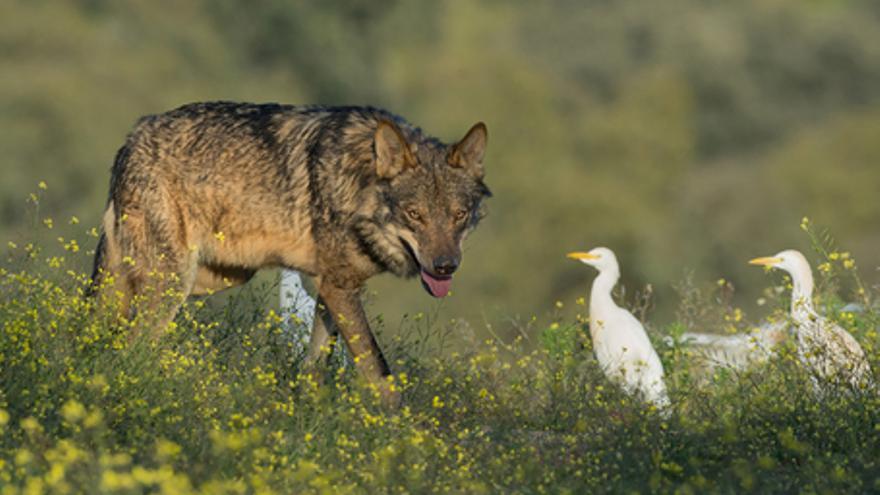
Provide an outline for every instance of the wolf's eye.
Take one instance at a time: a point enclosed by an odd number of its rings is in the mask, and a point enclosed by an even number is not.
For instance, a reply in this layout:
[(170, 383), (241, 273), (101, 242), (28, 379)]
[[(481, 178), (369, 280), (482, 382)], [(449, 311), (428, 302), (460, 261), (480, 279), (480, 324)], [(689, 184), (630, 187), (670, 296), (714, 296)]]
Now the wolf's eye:
[(414, 209), (408, 209), (406, 213), (410, 219), (417, 222), (421, 222), (422, 218), (418, 211)]
[(467, 210), (461, 209), (457, 210), (454, 214), (454, 220), (457, 222), (464, 220), (467, 215)]

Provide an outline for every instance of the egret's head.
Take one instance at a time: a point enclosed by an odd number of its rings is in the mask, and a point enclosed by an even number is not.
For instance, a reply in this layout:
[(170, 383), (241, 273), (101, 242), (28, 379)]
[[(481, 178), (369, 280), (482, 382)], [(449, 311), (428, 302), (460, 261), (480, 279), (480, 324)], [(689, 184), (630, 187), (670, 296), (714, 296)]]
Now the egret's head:
[(793, 275), (796, 274), (807, 273), (811, 270), (805, 257), (798, 250), (784, 250), (772, 256), (755, 258), (749, 261), (750, 264), (767, 267), (781, 269)]
[(615, 254), (610, 249), (603, 247), (598, 247), (586, 252), (572, 252), (567, 254), (567, 257), (573, 259), (580, 261), (583, 263), (594, 267), (601, 272), (612, 270), (618, 271), (618, 263)]

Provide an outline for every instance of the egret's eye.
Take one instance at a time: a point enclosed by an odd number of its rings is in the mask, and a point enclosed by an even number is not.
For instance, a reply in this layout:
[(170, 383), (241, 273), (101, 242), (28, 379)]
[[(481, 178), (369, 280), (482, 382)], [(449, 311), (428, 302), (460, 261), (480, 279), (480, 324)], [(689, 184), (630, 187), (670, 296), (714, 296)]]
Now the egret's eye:
[(422, 221), (422, 217), (419, 212), (414, 209), (408, 209), (406, 212), (408, 217), (412, 220), (417, 222), (421, 222)]
[(462, 210), (457, 210), (454, 214), (454, 219), (457, 223), (465, 219), (467, 215), (467, 210), (461, 209)]

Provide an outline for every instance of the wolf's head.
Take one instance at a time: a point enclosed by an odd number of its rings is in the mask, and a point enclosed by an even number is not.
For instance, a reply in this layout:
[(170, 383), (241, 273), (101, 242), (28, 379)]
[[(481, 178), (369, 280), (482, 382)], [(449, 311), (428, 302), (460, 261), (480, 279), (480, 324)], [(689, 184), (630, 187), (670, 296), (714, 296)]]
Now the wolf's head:
[(483, 123), (476, 123), (459, 142), (449, 145), (422, 136), (420, 131), (409, 129), (407, 135), (395, 124), (389, 121), (380, 121), (374, 136), (374, 161), (380, 184), (377, 211), (373, 218), (373, 241), (371, 249), (389, 270), (400, 276), (420, 275), (425, 289), (434, 297), (444, 297), (450, 289), (452, 276), (461, 263), (462, 252), (461, 243), (483, 216), (482, 200), (492, 195), (483, 181), (484, 174), (482, 162), (487, 141), (487, 129)]

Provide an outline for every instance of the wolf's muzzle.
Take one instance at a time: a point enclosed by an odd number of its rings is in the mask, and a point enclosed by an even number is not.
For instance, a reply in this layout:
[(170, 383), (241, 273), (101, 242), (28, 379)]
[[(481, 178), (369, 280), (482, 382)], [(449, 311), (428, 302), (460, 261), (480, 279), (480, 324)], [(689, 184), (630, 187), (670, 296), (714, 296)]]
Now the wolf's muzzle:
[(457, 269), (461, 260), (457, 257), (443, 255), (436, 257), (433, 261), (433, 270), (437, 275), (446, 276), (452, 275)]

